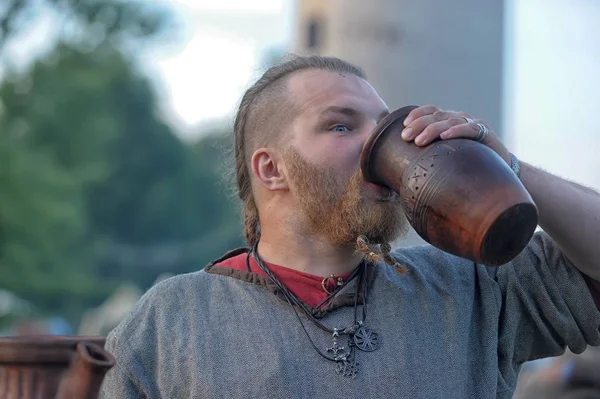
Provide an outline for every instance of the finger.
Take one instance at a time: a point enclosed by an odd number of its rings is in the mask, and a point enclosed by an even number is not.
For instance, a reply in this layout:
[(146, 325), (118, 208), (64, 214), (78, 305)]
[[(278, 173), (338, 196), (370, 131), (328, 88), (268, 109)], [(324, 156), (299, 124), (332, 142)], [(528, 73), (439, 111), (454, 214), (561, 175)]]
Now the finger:
[(456, 126), (466, 124), (465, 120), (461, 118), (450, 118), (442, 121), (433, 123), (427, 126), (414, 140), (415, 144), (421, 146), (426, 145), (439, 138), (441, 134)]
[(454, 113), (459, 117), (473, 119), (474, 119), (469, 113), (465, 112), (456, 112), (458, 113)]
[(429, 125), (446, 120), (451, 119), (457, 119), (463, 123), (467, 123), (465, 119), (461, 117), (459, 117), (457, 113), (450, 111), (441, 111), (439, 110), (434, 112), (420, 117), (415, 120), (407, 127), (403, 130), (402, 135), (403, 139), (407, 141), (412, 140), (420, 135)]
[(404, 121), (404, 126), (407, 127), (415, 120), (427, 115), (429, 115), (441, 110), (437, 107), (432, 105), (425, 105), (427, 106), (422, 106), (415, 109), (411, 111)]
[(432, 113), (420, 117), (416, 119), (407, 127), (403, 130), (402, 134), (402, 138), (406, 141), (411, 141), (422, 133), (428, 125), (432, 124), (437, 122), (435, 118)]
[(463, 138), (469, 138), (473, 139), (478, 136), (480, 129), (477, 123), (480, 123), (476, 120), (475, 123), (464, 123), (453, 126), (444, 132), (440, 134), (440, 138), (445, 139), (449, 139), (462, 137)]
[(454, 118), (460, 118), (464, 122), (467, 120), (459, 117), (461, 116), (456, 113), (457, 112), (451, 111), (445, 111), (440, 110), (436, 111), (432, 114), (435, 120), (438, 121), (442, 121)]

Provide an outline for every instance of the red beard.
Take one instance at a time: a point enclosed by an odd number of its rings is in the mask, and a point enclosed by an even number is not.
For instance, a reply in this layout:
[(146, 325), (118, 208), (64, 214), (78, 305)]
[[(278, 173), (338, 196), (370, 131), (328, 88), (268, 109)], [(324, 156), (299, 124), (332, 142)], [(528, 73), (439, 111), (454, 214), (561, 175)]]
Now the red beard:
[(348, 181), (343, 181), (324, 169), (311, 164), (301, 157), (296, 150), (289, 148), (284, 155), (287, 168), (290, 174), (290, 186), (298, 202), (303, 229), (308, 233), (318, 236), (334, 245), (355, 247), (358, 236), (364, 235), (371, 243), (386, 243), (394, 241), (407, 232), (408, 224), (398, 197), (391, 201), (380, 202), (366, 198), (363, 192), (365, 184), (362, 174), (359, 169)]

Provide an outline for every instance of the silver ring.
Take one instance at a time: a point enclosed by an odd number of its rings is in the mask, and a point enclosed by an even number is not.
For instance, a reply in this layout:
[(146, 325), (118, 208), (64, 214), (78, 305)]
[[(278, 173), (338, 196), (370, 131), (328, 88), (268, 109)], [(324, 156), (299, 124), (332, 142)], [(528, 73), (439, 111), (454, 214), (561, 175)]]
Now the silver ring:
[(464, 116), (463, 117), (461, 117), (465, 119), (467, 123), (474, 123), (476, 122), (472, 119)]
[(479, 129), (478, 135), (475, 138), (476, 141), (480, 142), (484, 141), (487, 136), (489, 133), (489, 129), (484, 124), (480, 123), (478, 123)]

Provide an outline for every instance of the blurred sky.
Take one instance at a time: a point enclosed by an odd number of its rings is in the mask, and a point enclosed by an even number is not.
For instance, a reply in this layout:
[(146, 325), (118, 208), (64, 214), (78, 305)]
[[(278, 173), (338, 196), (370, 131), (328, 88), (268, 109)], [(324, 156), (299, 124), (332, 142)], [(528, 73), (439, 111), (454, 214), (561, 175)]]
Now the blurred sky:
[[(600, 129), (596, 116), (600, 106), (600, 0), (505, 0), (506, 14), (504, 120), (506, 143), (522, 159), (600, 189)], [(214, 118), (223, 118), (227, 121), (243, 90), (255, 77), (261, 53), (270, 47), (289, 44), (294, 26), (293, 0), (172, 0), (175, 7), (189, 21), (190, 39), (180, 52), (165, 59), (158, 59), (155, 64), (164, 81), (171, 99), (169, 103), (183, 125), (193, 125)], [(193, 135), (204, 129), (192, 129)]]
[[(523, 159), (552, 171), (600, 189), (600, 131), (596, 116), (600, 107), (600, 0), (505, 0), (506, 8), (504, 138), (510, 149)], [(257, 76), (264, 53), (273, 48), (289, 48), (294, 28), (294, 7), (296, 0), (168, 0), (161, 0), (160, 4), (165, 4), (173, 9), (182, 25), (178, 38), (172, 44), (141, 56), (141, 63), (158, 84), (166, 114), (184, 138), (192, 138), (209, 129), (211, 122), (231, 124), (231, 114), (244, 90)], [(52, 15), (42, 15), (26, 38), (13, 47), (11, 57), (13, 62), (19, 63), (48, 46)]]
[(170, 5), (181, 22), (183, 31), (182, 42), (168, 50), (160, 49), (159, 54), (148, 56), (148, 68), (157, 74), (168, 107), (174, 111), (174, 120), (185, 132), (195, 135), (204, 128), (195, 129), (196, 124), (205, 124), (213, 120), (230, 122), (231, 113), (245, 89), (257, 76), (264, 56), (270, 49), (284, 48), (290, 44), (293, 22), (293, 0), (170, 0)]
[(505, 124), (509, 147), (529, 162), (544, 167), (550, 171), (600, 189), (600, 126), (597, 115), (600, 108), (600, 0), (509, 0), (507, 6), (507, 32), (506, 49), (507, 56), (505, 104)]

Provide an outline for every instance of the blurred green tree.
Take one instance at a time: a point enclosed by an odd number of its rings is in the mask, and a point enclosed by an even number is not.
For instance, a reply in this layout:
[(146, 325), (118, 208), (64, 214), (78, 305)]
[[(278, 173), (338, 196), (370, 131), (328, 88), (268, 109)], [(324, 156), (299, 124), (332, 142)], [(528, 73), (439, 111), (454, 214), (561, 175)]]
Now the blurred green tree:
[(40, 15), (40, 11), (51, 12), (60, 19), (58, 41), (69, 41), (72, 45), (77, 44), (88, 49), (93, 48), (106, 42), (119, 45), (135, 43), (136, 48), (146, 42), (152, 42), (156, 37), (166, 33), (172, 20), (169, 12), (155, 3), (151, 3), (141, 0), (3, 0), (0, 6), (0, 53), (8, 42), (31, 29)]
[(50, 308), (71, 308), (65, 299), (85, 293), (93, 294), (97, 292), (79, 261), (85, 259), (80, 247), (76, 245), (85, 228), (78, 182), (74, 181), (47, 153), (31, 151), (21, 139), (13, 136), (14, 131), (3, 120), (0, 124), (3, 133), (0, 137), (0, 283), (4, 288)]
[[(201, 269), (208, 261), (235, 245), (241, 244), (239, 219), (226, 195), (221, 174), (223, 135), (210, 136), (191, 147), (185, 144), (157, 117), (155, 96), (150, 82), (138, 73), (119, 52), (102, 47), (90, 53), (60, 45), (48, 59), (41, 60), (26, 72), (9, 77), (0, 88), (4, 111), (1, 117), (3, 149), (10, 153), (22, 170), (11, 164), (2, 169), (13, 173), (0, 182), (0, 192), (10, 194), (3, 205), (0, 201), (0, 226), (7, 226), (3, 231), (8, 241), (0, 240), (0, 284), (35, 303), (61, 308), (67, 306), (73, 295), (78, 296), (78, 303), (86, 306), (105, 296), (114, 281), (130, 280), (147, 289), (162, 272), (181, 273)], [(23, 235), (32, 235), (30, 240), (22, 240)], [(20, 207), (21, 212), (14, 212), (11, 207)]]
[[(239, 219), (225, 193), (219, 165), (222, 160), (216, 144), (222, 144), (223, 135), (212, 136), (192, 146), (184, 144), (158, 116), (157, 99), (150, 80), (141, 74), (126, 51), (110, 38), (139, 39), (159, 34), (164, 18), (152, 12), (146, 13), (136, 3), (121, 1), (45, 0), (49, 4), (58, 8), (70, 7), (71, 17), (88, 32), (75, 40), (64, 40), (47, 56), (35, 62), (27, 70), (8, 71), (0, 85), (0, 286), (26, 299), (43, 311), (62, 314), (76, 320), (82, 310), (99, 302), (120, 282), (129, 281), (147, 289), (162, 272), (182, 273), (201, 269), (207, 262), (234, 246), (242, 244)], [(23, 27), (19, 22), (34, 2), (11, 0), (0, 14), (0, 47)], [(105, 34), (97, 36), (99, 15), (114, 15), (101, 23)], [(104, 37), (92, 46), (85, 45), (87, 38)]]
[(0, 195), (4, 200), (0, 208), (0, 225), (4, 234), (0, 240), (0, 283), (2, 287), (28, 299), (43, 310), (57, 310), (71, 315), (80, 311), (82, 307), (100, 300), (106, 296), (114, 286), (108, 282), (99, 285), (94, 275), (94, 258), (89, 246), (96, 236), (88, 216), (89, 208), (86, 195), (91, 186), (105, 180), (112, 172), (110, 161), (105, 154), (110, 145), (118, 136), (117, 124), (114, 119), (114, 105), (101, 94), (127, 70), (116, 54), (85, 54), (60, 45), (48, 59), (40, 60), (28, 70), (8, 75), (0, 87), (3, 111), (0, 117), (0, 147), (9, 154), (2, 158), (6, 163), (3, 168), (4, 178), (0, 183)]

